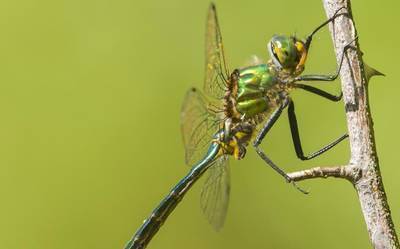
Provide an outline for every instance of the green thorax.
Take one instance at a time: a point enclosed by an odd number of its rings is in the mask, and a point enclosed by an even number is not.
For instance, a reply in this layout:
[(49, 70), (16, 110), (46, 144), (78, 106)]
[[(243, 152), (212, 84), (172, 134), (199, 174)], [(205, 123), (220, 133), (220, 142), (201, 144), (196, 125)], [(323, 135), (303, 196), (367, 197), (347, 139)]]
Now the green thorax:
[(251, 66), (239, 69), (238, 89), (237, 93), (236, 104), (236, 110), (247, 117), (252, 117), (260, 113), (266, 112), (271, 108), (274, 103), (271, 103), (270, 95), (275, 92), (274, 89), (276, 88), (278, 81), (273, 70), (266, 64), (258, 64), (260, 65)]

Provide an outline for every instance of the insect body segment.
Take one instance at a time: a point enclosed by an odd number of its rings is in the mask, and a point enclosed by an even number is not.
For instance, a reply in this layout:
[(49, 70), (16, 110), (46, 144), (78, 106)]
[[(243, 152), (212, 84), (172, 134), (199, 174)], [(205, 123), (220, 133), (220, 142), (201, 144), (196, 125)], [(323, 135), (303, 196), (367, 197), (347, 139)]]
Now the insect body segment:
[[(246, 152), (246, 148), (250, 141), (252, 137), (254, 129), (252, 124), (246, 123), (238, 123), (231, 127), (226, 127), (217, 134), (215, 139), (212, 142), (219, 144), (220, 148), (218, 155), (220, 156), (227, 155), (232, 155), (235, 159), (240, 160), (245, 156)], [(229, 121), (224, 123), (230, 123)]]
[(270, 69), (267, 64), (259, 64), (261, 65), (252, 66), (240, 69), (239, 71), (238, 88), (238, 92), (236, 100), (236, 109), (243, 115), (248, 118), (252, 117), (259, 113), (266, 112), (269, 108), (270, 102), (267, 95), (267, 92), (272, 89), (277, 82), (277, 78), (273, 75)]

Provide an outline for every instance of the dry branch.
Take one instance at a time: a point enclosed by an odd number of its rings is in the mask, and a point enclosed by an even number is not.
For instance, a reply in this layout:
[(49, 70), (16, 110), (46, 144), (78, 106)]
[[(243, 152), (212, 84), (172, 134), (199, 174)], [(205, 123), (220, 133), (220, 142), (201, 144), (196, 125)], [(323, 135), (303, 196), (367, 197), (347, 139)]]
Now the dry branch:
[[(368, 97), (368, 84), (364, 67), (361, 50), (359, 48), (358, 39), (353, 43), (354, 47), (346, 52), (346, 57), (340, 73), (342, 84), (343, 97), (345, 106), (351, 153), (351, 157), (348, 165), (337, 167), (318, 167), (289, 174), (295, 181), (332, 176), (349, 180), (353, 185), (357, 193), (368, 231), (370, 240), (375, 249), (392, 248), (400, 249), (399, 241), (396, 234), (383, 184), (382, 178), (380, 173), (373, 128), (373, 123), (370, 111)], [(339, 63), (344, 46), (354, 40), (357, 35), (357, 31), (352, 16), (350, 0), (323, 0), (324, 7), (328, 18), (332, 16), (336, 10), (345, 7), (349, 15), (338, 17), (333, 24), (329, 26), (335, 49), (337, 61)]]

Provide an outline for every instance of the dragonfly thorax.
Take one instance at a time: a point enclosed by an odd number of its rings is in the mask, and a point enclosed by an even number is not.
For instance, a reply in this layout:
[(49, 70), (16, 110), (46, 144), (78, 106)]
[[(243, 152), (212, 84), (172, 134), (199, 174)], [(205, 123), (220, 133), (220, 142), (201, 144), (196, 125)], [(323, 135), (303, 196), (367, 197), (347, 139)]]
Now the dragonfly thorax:
[(224, 97), (224, 109), (225, 117), (232, 119), (233, 122), (240, 122), (252, 119), (258, 120), (260, 115), (264, 116), (274, 110), (279, 105), (289, 92), (290, 86), (282, 81), (280, 72), (276, 71), (272, 64), (260, 64), (235, 70), (230, 77), (227, 91)]
[(224, 96), (224, 116), (223, 131), (221, 134), (220, 142), (223, 154), (233, 155), (236, 159), (240, 159), (244, 157), (246, 151), (246, 147), (252, 138), (259, 124), (263, 123), (274, 110), (280, 106), (291, 90), (290, 84), (285, 83), (282, 79), (281, 71), (276, 70), (273, 64), (269, 63), (267, 64), (260, 64), (234, 70), (229, 78), (226, 92)]

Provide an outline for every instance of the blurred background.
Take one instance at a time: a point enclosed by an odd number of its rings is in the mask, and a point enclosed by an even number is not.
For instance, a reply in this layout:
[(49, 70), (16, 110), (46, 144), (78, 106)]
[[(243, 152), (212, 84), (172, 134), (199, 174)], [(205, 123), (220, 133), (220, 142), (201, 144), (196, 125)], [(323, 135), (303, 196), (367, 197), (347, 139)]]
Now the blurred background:
[[(9, 249), (30, 248), (75, 249), (92, 248), (101, 249), (122, 248), (162, 198), (189, 171), (184, 162), (184, 152), (180, 131), (180, 108), (186, 90), (192, 86), (202, 87), (204, 72), (204, 40), (206, 13), (210, 1), (187, 1), (179, 0), (159, 1), (95, 0), (82, 1), (19, 0), (0, 2), (0, 247)], [(153, 240), (149, 248), (353, 248), (370, 248), (369, 239), (355, 191), (347, 181), (333, 179), (304, 181), (300, 185), (312, 193), (307, 196), (301, 194), (263, 163), (251, 148), (243, 161), (231, 161), (231, 201), (224, 229), (217, 234), (202, 216), (198, 201), (203, 182), (196, 184)], [(388, 75), (370, 81), (370, 98), (377, 145), (383, 178), (395, 224), (400, 230), (400, 168), (397, 162), (400, 118), (397, 114), (399, 86), (398, 82), (399, 34), (394, 27), (400, 20), (398, 13), (399, 2), (394, 0), (384, 2), (353, 0), (352, 6), (365, 61)], [(217, 0), (217, 6), (227, 59), (231, 69), (243, 66), (253, 54), (267, 59), (266, 44), (273, 34), (295, 34), (302, 39), (326, 18), (321, 1), (239, 1)], [(330, 102), (305, 92), (293, 92), (304, 147), (307, 152), (314, 151), (345, 132), (346, 127), (343, 104)], [(262, 146), (275, 162), (289, 172), (314, 166), (345, 164), (350, 156), (347, 141), (323, 156), (309, 162), (301, 162), (296, 158), (291, 140), (287, 117), (283, 115)], [(306, 69), (307, 73), (332, 73), (336, 67), (331, 39), (326, 29), (315, 37)], [(340, 82), (318, 85), (335, 94), (340, 90)]]

